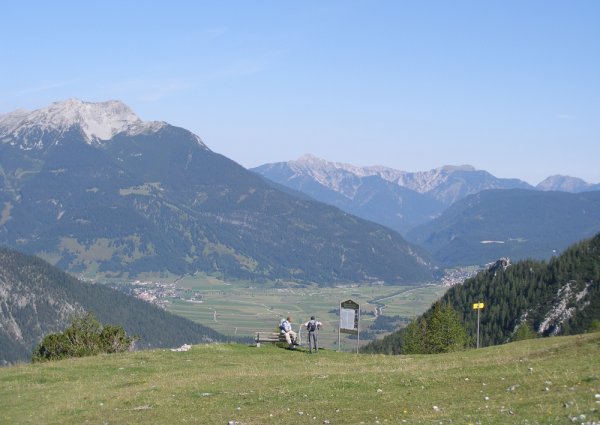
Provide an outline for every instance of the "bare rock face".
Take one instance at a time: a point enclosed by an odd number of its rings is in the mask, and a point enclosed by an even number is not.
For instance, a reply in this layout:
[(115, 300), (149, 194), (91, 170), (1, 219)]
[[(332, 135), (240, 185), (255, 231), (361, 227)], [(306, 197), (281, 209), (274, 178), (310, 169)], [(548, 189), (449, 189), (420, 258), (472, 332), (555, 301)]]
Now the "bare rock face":
[(166, 123), (158, 122), (144, 122), (125, 104), (116, 100), (96, 103), (86, 102), (76, 99), (69, 99), (64, 101), (56, 102), (47, 107), (32, 111), (19, 110), (0, 116), (0, 138), (8, 140), (17, 138), (27, 142), (22, 146), (27, 149), (41, 148), (42, 135), (51, 132), (62, 133), (75, 126), (79, 127), (84, 135), (87, 143), (98, 143), (103, 140), (109, 140), (117, 134), (123, 132), (130, 134), (137, 134), (147, 131), (156, 131)]
[(511, 260), (510, 259), (506, 257), (502, 257), (488, 267), (488, 271), (495, 274), (499, 271), (503, 271), (507, 269), (511, 264)]

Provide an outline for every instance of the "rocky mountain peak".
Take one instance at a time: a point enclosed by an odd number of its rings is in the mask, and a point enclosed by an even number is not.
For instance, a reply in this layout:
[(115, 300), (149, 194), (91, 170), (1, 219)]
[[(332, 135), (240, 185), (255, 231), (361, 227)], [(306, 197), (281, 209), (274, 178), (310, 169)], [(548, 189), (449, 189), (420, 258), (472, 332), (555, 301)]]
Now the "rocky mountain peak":
[(541, 182), (536, 186), (537, 189), (547, 191), (552, 191), (554, 190), (570, 192), (579, 192), (587, 190), (592, 185), (580, 178), (568, 176), (558, 175), (550, 176)]
[(393, 181), (400, 175), (404, 174), (404, 172), (383, 166), (378, 165), (370, 166), (358, 166), (350, 164), (338, 162), (331, 162), (317, 157), (311, 154), (306, 154), (295, 161), (291, 161), (287, 163), (290, 168), (296, 171), (301, 171), (310, 175), (322, 175), (328, 173), (344, 173), (353, 175), (357, 177), (379, 176), (389, 181)]
[(131, 134), (136, 134), (146, 131), (155, 131), (166, 124), (162, 122), (144, 122), (123, 102), (116, 100), (95, 103), (82, 101), (78, 99), (69, 99), (52, 103), (50, 106), (32, 111), (19, 110), (0, 116), (0, 137), (15, 136), (22, 136), (32, 131), (39, 130), (43, 133), (54, 131), (64, 131), (74, 126), (79, 126), (85, 135), (89, 143), (104, 140), (108, 140), (118, 133), (125, 131)]
[(372, 176), (377, 176), (384, 180), (415, 191), (419, 193), (425, 193), (434, 190), (452, 178), (453, 173), (460, 172), (477, 172), (476, 168), (470, 165), (447, 165), (427, 171), (409, 172), (378, 165), (368, 166), (357, 166), (349, 164), (327, 161), (310, 154), (306, 154), (295, 161), (287, 162), (288, 166), (298, 175), (309, 175), (325, 186), (332, 186), (332, 182), (339, 180), (340, 176), (362, 178)]

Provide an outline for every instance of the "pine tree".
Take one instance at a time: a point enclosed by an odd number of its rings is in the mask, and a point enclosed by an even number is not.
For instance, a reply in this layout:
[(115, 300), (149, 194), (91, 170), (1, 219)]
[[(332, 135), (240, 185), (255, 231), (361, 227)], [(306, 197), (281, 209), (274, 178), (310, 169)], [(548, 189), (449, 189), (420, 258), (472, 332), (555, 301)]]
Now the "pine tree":
[(467, 339), (466, 331), (456, 311), (448, 304), (442, 304), (438, 302), (434, 306), (432, 315), (428, 322), (426, 344), (428, 353), (442, 353), (456, 351), (464, 349)]
[(423, 354), (427, 353), (426, 339), (427, 337), (427, 322), (424, 318), (419, 318), (410, 323), (404, 330), (402, 341), (402, 354)]
[(443, 304), (439, 302), (433, 305), (432, 314), (427, 317), (421, 317), (409, 324), (402, 334), (402, 354), (431, 354), (448, 352), (461, 350), (466, 346), (467, 338), (467, 334), (458, 314), (449, 304)]

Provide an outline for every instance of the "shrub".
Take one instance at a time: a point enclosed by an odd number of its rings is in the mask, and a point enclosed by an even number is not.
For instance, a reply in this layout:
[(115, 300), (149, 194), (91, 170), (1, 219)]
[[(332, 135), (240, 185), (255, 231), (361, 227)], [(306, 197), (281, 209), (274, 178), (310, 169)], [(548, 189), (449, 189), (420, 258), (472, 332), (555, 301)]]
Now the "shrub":
[(591, 322), (591, 323), (588, 330), (590, 332), (596, 332), (600, 331), (600, 320), (596, 319)]
[(538, 334), (536, 333), (532, 324), (528, 321), (523, 321), (517, 328), (513, 333), (512, 338), (511, 336), (510, 341), (519, 341), (529, 339), (537, 338)]
[(71, 325), (61, 333), (48, 334), (35, 349), (32, 355), (32, 362), (55, 360), (72, 357), (81, 357), (95, 355), (102, 353), (115, 353), (129, 350), (134, 344), (136, 337), (128, 337), (121, 326), (113, 325), (102, 326), (95, 318), (92, 312), (72, 317)]

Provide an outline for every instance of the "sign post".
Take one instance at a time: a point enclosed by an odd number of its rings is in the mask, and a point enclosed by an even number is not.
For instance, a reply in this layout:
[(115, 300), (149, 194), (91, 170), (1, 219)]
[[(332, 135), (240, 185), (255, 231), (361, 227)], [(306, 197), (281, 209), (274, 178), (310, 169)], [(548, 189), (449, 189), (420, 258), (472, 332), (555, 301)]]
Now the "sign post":
[(340, 320), (338, 336), (338, 350), (340, 349), (341, 337), (341, 333), (345, 333), (357, 335), (357, 346), (356, 351), (358, 355), (360, 340), (359, 326), (360, 314), (359, 304), (351, 300), (347, 300), (340, 303)]
[(480, 335), (480, 310), (484, 308), (484, 304), (483, 302), (473, 303), (473, 309), (477, 310), (477, 348), (479, 348), (480, 340), (479, 333)]

